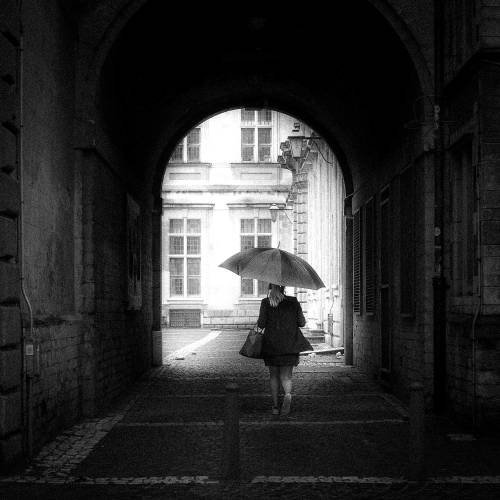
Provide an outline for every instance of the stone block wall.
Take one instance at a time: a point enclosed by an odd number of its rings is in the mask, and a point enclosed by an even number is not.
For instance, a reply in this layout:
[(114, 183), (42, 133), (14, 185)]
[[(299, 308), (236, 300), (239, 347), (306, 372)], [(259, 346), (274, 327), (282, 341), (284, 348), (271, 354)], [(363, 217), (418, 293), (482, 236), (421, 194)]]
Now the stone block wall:
[[(480, 228), (483, 272), (482, 291), (484, 308), (482, 312), (486, 314), (500, 315), (500, 121), (498, 117), (500, 108), (500, 67), (485, 61), (480, 74), (480, 85), (481, 91), (479, 107), (479, 117), (481, 134), (479, 138), (481, 155), (478, 167), (478, 177), (480, 184)], [(497, 28), (500, 33), (500, 27), (497, 22)]]
[(75, 28), (57, 2), (41, 0), (23, 3), (24, 43), (24, 169), (24, 259), (27, 294), (32, 305), (34, 355), (26, 357), (25, 367), (29, 377), (29, 400), (21, 401), (22, 362), (21, 351), (21, 324), (30, 333), (27, 310), (21, 315), (20, 285), (18, 245), (18, 221), (20, 202), (18, 163), (19, 120), (16, 99), (18, 95), (18, 1), (6, 0), (0, 10), (0, 346), (0, 463), (11, 462), (23, 454), (23, 422), (31, 415), (34, 452), (63, 428), (70, 425), (83, 415), (91, 415), (127, 387), (134, 378), (150, 366), (152, 310), (151, 303), (151, 209), (136, 192), (143, 217), (143, 310), (127, 312), (126, 289), (125, 195), (132, 190), (103, 157), (94, 151), (75, 152), (73, 129), (75, 121)]
[[(499, 117), (500, 105), (500, 67), (488, 61), (483, 62), (479, 77), (481, 94), (479, 106), (480, 134), (480, 154), (478, 168), (479, 194), (480, 254), (482, 269), (481, 289), (482, 307), (476, 322), (474, 334), (476, 338), (475, 380), (478, 399), (476, 411), (478, 422), (488, 424), (498, 424), (500, 420), (500, 243), (500, 121)], [(491, 24), (494, 28), (493, 33), (500, 33), (498, 11)], [(489, 41), (496, 40), (496, 50), (500, 49), (497, 35)]]
[(0, 466), (19, 458), (22, 453), (22, 384), (21, 314), (20, 307), (21, 294), (20, 281), (20, 257), (18, 253), (18, 233), (20, 209), (19, 162), (18, 145), (19, 141), (20, 111), (18, 69), (19, 71), (19, 55), (18, 50), (20, 42), (18, 4), (17, 0), (9, 0), (2, 3), (0, 11)]
[[(449, 117), (451, 122), (448, 138), (448, 148), (450, 152), (464, 141), (470, 141), (472, 145), (472, 171), (475, 184), (474, 195), (473, 236), (474, 281), (471, 294), (454, 294), (455, 287), (452, 265), (452, 256), (448, 254), (445, 263), (451, 284), (447, 336), (447, 371), (448, 409), (464, 422), (485, 425), (498, 422), (500, 418), (500, 400), (498, 396), (500, 384), (499, 348), (500, 316), (500, 174), (500, 124), (497, 111), (500, 107), (500, 69), (486, 61), (476, 67), (474, 71), (465, 72), (454, 88), (448, 94)], [(448, 238), (454, 237), (450, 230)]]
[[(432, 169), (433, 171), (433, 154), (420, 154), (411, 161), (415, 186), (414, 245), (415, 264), (413, 313), (402, 312), (401, 302), (401, 224), (401, 198), (408, 195), (402, 191), (400, 178), (402, 170), (401, 158), (388, 156), (386, 169), (387, 177), (380, 180), (378, 191), (363, 190), (354, 200), (354, 212), (363, 206), (369, 198), (374, 197), (375, 208), (376, 270), (375, 312), (366, 313), (363, 303), (361, 314), (354, 313), (353, 324), (353, 352), (355, 365), (361, 367), (374, 377), (388, 383), (396, 395), (405, 401), (409, 395), (409, 385), (414, 381), (422, 381), (425, 386), (427, 405), (430, 407), (433, 389), (433, 367), (432, 280), (434, 253), (433, 241), (434, 191)], [(381, 189), (389, 188), (390, 234), (389, 248), (390, 258), (389, 280), (390, 364), (390, 369), (387, 373), (381, 371), (381, 301), (380, 282), (381, 220), (380, 197)]]
[(215, 329), (248, 329), (255, 325), (258, 319), (260, 304), (254, 304), (242, 305), (233, 309), (225, 310), (204, 310), (202, 313), (202, 323), (203, 327)]
[(75, 272), (75, 254), (79, 251), (75, 241), (77, 210), (75, 195), (75, 159), (73, 147), (74, 52), (75, 34), (55, 2), (23, 2), (22, 14), (24, 29), (23, 75), (24, 116), (23, 135), (23, 175), (25, 207), (23, 228), (26, 292), (32, 306), (33, 324), (29, 324), (28, 310), (24, 307), (23, 316), (26, 335), (33, 338), (34, 354), (26, 357), (27, 383), (29, 387), (24, 408), (25, 419), (33, 424), (32, 433), (27, 429), (26, 437), (32, 434), (33, 443), (26, 442), (27, 451), (31, 445), (34, 452), (64, 427), (70, 425), (81, 416), (81, 321), (77, 297), (78, 276)]

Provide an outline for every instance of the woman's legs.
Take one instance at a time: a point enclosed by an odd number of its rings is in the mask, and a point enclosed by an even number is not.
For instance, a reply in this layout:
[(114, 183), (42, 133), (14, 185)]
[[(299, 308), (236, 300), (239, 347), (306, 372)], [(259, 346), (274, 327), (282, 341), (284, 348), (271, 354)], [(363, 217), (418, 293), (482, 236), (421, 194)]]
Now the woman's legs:
[(280, 380), (280, 367), (273, 366), (269, 366), (270, 380), (271, 393), (273, 402), (273, 407), (278, 407), (278, 399)]
[(292, 382), (293, 366), (282, 366), (280, 367), (279, 368), (279, 373), (281, 384), (283, 388), (285, 395), (287, 394), (291, 394), (292, 388)]
[(291, 402), (292, 380), (293, 366), (280, 366), (280, 376), (281, 384), (283, 388), (285, 393), (281, 410), (281, 415), (288, 415), (290, 411)]

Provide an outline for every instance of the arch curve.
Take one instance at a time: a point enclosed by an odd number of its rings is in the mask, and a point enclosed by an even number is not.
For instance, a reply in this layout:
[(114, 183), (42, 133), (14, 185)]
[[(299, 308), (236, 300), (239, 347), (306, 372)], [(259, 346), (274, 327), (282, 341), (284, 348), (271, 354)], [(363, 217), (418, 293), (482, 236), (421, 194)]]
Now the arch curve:
[[(324, 58), (332, 52), (332, 60), (340, 63), (340, 75), (331, 70), (328, 75), (330, 87), (310, 85), (304, 78), (300, 79), (288, 69), (273, 71), (268, 66), (256, 73), (242, 72), (235, 76), (224, 73), (224, 68), (218, 67), (201, 82), (184, 82), (185, 86), (174, 90), (161, 102), (154, 104), (155, 110), (144, 112), (152, 103), (146, 103), (138, 114), (138, 119), (145, 120), (154, 115), (149, 131), (152, 139), (142, 137), (137, 141), (143, 144), (142, 161), (147, 150), (148, 163), (156, 165), (147, 172), (152, 180), (151, 190), (159, 185), (168, 151), (181, 134), (198, 122), (217, 112), (233, 107), (249, 105), (253, 103), (283, 111), (302, 119), (318, 130), (328, 141), (342, 165), (348, 194), (354, 189), (353, 173), (363, 161), (370, 167), (371, 157), (361, 158), (358, 149), (366, 146), (366, 139), (356, 137), (358, 129), (363, 129), (365, 138), (378, 133), (376, 122), (366, 127), (367, 122), (377, 120), (373, 117), (383, 115), (383, 108), (376, 106), (377, 91), (385, 91), (383, 82), (366, 99), (373, 108), (362, 111), (367, 102), (357, 102), (366, 92), (367, 86), (362, 84), (363, 70), (357, 71), (357, 89), (345, 76), (356, 63), (346, 64), (347, 58), (340, 53), (353, 47), (338, 48), (340, 38), (335, 38), (329, 46), (323, 45), (319, 48)], [(141, 15), (143, 24), (149, 10), (151, 19), (159, 3), (154, 0), (123, 0), (113, 11), (104, 16), (98, 11), (86, 19), (85, 23), (92, 23), (96, 15), (101, 17), (101, 28), (93, 43), (88, 42), (84, 45), (89, 49), (79, 62), (84, 75), (79, 107), (87, 122), (95, 120), (96, 98), (106, 64), (121, 50), (125, 55), (131, 46), (122, 40), (141, 32)], [(412, 97), (404, 96), (400, 100), (414, 103), (418, 96), (432, 94), (432, 81), (429, 66), (414, 34), (401, 15), (388, 0), (367, 0), (358, 3), (377, 21), (376, 27), (384, 40), (378, 44), (388, 46), (397, 39), (401, 46), (393, 50), (396, 63), (406, 57), (406, 70), (414, 72), (416, 81)], [(354, 58), (370, 47), (359, 47), (359, 42), (351, 40), (355, 47)], [(395, 123), (400, 127), (404, 119), (393, 110)], [(393, 83), (393, 88), (406, 86), (407, 82), (402, 80)], [(228, 60), (234, 67), (238, 67), (229, 50)], [(359, 124), (349, 115), (357, 113)], [(349, 103), (342, 101), (345, 94), (349, 95)], [(335, 93), (339, 96), (335, 101), (329, 94)], [(343, 11), (350, 15), (357, 15), (348, 9)], [(328, 112), (321, 112), (321, 106), (329, 108)], [(206, 100), (207, 94), (212, 94), (210, 103)], [(389, 136), (395, 132), (389, 129), (385, 135)], [(288, 78), (291, 83), (287, 86), (283, 81)], [(285, 44), (282, 52), (289, 50)], [(389, 90), (383, 97), (390, 97)], [(243, 52), (249, 48), (243, 44)]]

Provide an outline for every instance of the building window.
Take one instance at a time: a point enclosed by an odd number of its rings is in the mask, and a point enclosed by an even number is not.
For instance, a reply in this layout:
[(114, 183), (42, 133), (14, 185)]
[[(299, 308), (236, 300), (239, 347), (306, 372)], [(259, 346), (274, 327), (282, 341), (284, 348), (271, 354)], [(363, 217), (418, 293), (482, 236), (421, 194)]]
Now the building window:
[(255, 120), (255, 109), (249, 108), (244, 108), (242, 109), (241, 110), (241, 120), (242, 122), (246, 122), (253, 123)]
[(400, 299), (401, 303), (400, 312), (406, 315), (414, 315), (415, 311), (415, 273), (416, 267), (415, 258), (416, 254), (415, 249), (415, 182), (414, 167), (409, 167), (401, 174), (400, 181), (400, 289)]
[(174, 150), (170, 159), (171, 162), (182, 162), (184, 158), (184, 145), (182, 140), (181, 142), (179, 142)]
[(271, 128), (258, 128), (258, 158), (259, 162), (271, 162)]
[(452, 233), (452, 250), (451, 254), (452, 268), (453, 292), (455, 296), (472, 296), (474, 291), (474, 278), (477, 273), (475, 266), (475, 252), (476, 236), (474, 228), (474, 208), (475, 204), (474, 195), (476, 188), (474, 178), (472, 160), (472, 142), (469, 140), (457, 146), (451, 155), (451, 207)]
[(256, 158), (258, 162), (271, 162), (272, 128), (268, 125), (272, 125), (272, 111), (267, 109), (254, 110), (254, 109), (245, 108), (241, 110), (241, 119), (242, 123), (241, 134), (241, 157), (243, 162), (253, 162)]
[(201, 293), (201, 219), (189, 219), (169, 219), (169, 262), (170, 284), (170, 296), (199, 296)]
[(392, 236), (391, 231), (390, 200), (390, 191), (387, 186), (380, 194), (380, 273), (380, 286), (388, 286), (390, 282), (391, 256), (391, 240)]
[(255, 128), (241, 128), (241, 156), (243, 162), (254, 162), (255, 135)]
[(194, 128), (188, 133), (187, 138), (187, 162), (196, 162), (200, 161), (200, 128)]
[(169, 162), (200, 162), (201, 131), (202, 130), (198, 127), (191, 130), (186, 137), (185, 137), (178, 143), (171, 156)]
[(261, 124), (266, 124), (271, 123), (272, 119), (272, 114), (271, 110), (267, 109), (260, 109), (262, 110), (258, 110), (258, 123)]
[[(271, 219), (266, 219), (253, 218), (249, 219), (240, 219), (240, 245), (241, 251), (247, 250), (251, 248), (260, 248), (271, 247), (272, 241), (272, 230)], [(267, 282), (246, 278), (241, 278), (241, 295), (247, 297), (254, 297), (266, 295), (268, 284)]]

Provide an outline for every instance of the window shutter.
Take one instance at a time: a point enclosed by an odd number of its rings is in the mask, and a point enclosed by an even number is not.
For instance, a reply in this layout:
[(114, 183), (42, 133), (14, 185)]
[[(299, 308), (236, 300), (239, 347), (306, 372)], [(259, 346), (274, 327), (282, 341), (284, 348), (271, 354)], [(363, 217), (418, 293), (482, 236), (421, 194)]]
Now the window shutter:
[(381, 253), (380, 257), (381, 277), (381, 285), (388, 285), (390, 278), (390, 251), (391, 247), (390, 243), (392, 237), (390, 229), (390, 206), (389, 189), (387, 188), (381, 193), (380, 206), (381, 219), (380, 222), (380, 249)]
[(364, 219), (365, 229), (365, 297), (365, 311), (371, 313), (375, 312), (376, 308), (376, 244), (375, 235), (376, 217), (374, 200), (372, 199), (365, 204), (365, 215)]
[(361, 213), (359, 210), (354, 214), (353, 223), (353, 312), (361, 313), (361, 283), (362, 285), (361, 262)]

